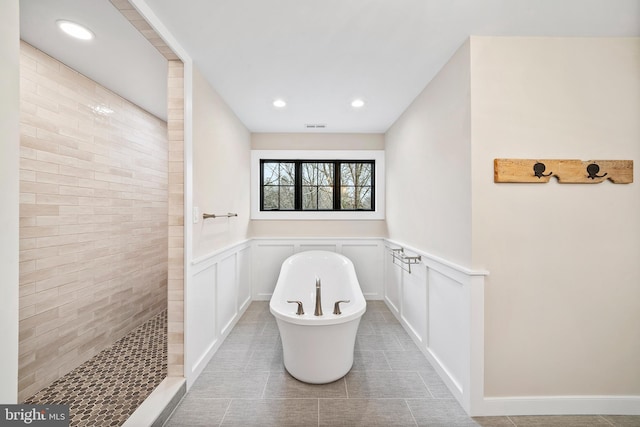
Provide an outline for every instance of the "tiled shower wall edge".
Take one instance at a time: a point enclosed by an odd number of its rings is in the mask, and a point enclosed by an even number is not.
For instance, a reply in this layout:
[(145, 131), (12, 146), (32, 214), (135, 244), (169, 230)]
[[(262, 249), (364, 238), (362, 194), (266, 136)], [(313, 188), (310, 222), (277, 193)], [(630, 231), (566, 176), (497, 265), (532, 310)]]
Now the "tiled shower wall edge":
[(184, 128), (185, 118), (185, 68), (182, 61), (168, 61), (168, 103), (167, 107), (168, 119), (167, 123), (168, 139), (169, 186), (168, 191), (168, 293), (167, 297), (168, 313), (168, 377), (184, 377), (184, 279), (185, 271), (184, 267), (185, 257), (184, 244), (185, 240), (184, 225), (184, 198), (185, 132)]

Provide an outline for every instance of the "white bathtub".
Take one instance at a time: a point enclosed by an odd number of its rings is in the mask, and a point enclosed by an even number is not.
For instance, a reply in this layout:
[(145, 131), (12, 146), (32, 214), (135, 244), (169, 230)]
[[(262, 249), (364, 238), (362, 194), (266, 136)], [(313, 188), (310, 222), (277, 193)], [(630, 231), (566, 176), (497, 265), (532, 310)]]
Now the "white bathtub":
[[(366, 309), (366, 303), (358, 282), (352, 262), (345, 256), (333, 252), (323, 251), (309, 251), (296, 254), (288, 258), (283, 262), (278, 280), (270, 302), (270, 311), (276, 318), (282, 342), (285, 369), (293, 376), (302, 382), (320, 384), (334, 381), (346, 375), (352, 367), (356, 334), (360, 320)], [(316, 297), (316, 278), (320, 279), (323, 316), (314, 316)], [(305, 314), (297, 315), (297, 304), (287, 303), (288, 299), (302, 301)], [(335, 301), (350, 299), (350, 303), (340, 303), (341, 314), (337, 315), (333, 314)]]

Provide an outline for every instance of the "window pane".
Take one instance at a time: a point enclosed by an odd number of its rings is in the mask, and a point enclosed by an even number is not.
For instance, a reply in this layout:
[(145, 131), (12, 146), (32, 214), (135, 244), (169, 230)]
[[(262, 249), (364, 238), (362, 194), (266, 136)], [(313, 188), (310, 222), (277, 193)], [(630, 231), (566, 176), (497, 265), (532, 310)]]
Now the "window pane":
[(372, 208), (371, 191), (371, 187), (354, 187), (355, 195), (356, 209), (362, 209), (371, 210)]
[(317, 198), (318, 194), (317, 187), (313, 186), (303, 186), (302, 205), (302, 210), (317, 210)]
[(318, 187), (318, 209), (329, 210), (333, 210), (333, 187)]
[(324, 186), (333, 186), (334, 178), (334, 163), (318, 163), (318, 179), (317, 184)]
[(354, 187), (341, 187), (341, 209), (346, 210), (351, 210), (355, 209), (355, 194)]
[(295, 210), (295, 194), (293, 186), (281, 186), (280, 189), (280, 207), (279, 205), (280, 210)]
[(352, 162), (354, 163), (341, 163), (341, 185), (352, 186), (369, 186), (373, 183), (371, 182), (372, 174), (372, 164), (370, 163)]
[(340, 177), (341, 185), (346, 186), (344, 185), (351, 186), (355, 185), (354, 181), (354, 163), (342, 163), (340, 171)]
[(372, 174), (372, 165), (369, 163), (360, 163), (356, 165), (355, 170), (356, 170), (355, 183), (356, 186), (369, 186), (373, 183), (371, 182)]
[(318, 167), (317, 163), (302, 163), (302, 185), (317, 185), (317, 175), (318, 175), (317, 171)]
[(277, 185), (279, 182), (279, 163), (263, 163), (263, 185)]
[(279, 209), (279, 186), (263, 186), (263, 209), (268, 210)]
[(280, 165), (279, 185), (294, 185), (295, 181), (295, 163), (287, 163), (281, 162)]

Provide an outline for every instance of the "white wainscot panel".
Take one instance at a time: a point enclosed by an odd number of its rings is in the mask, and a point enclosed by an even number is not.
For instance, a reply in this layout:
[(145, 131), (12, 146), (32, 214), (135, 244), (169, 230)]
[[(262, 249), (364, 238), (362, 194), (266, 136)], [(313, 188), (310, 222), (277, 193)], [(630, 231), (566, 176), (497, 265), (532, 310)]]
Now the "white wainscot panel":
[(253, 300), (269, 300), (275, 287), (280, 271), (282, 263), (285, 259), (294, 254), (295, 247), (293, 243), (286, 243), (272, 244), (261, 242), (257, 242), (253, 248), (252, 255), (254, 268), (253, 271), (253, 280), (254, 284), (253, 291)]
[(337, 252), (337, 248), (335, 244), (313, 244), (301, 243), (299, 246), (298, 250), (296, 252), (310, 251), (314, 250), (325, 251)]
[(460, 389), (464, 383), (465, 373), (465, 359), (468, 353), (468, 345), (465, 341), (468, 337), (468, 332), (464, 322), (468, 318), (467, 307), (463, 302), (467, 300), (463, 285), (430, 268), (428, 275), (429, 292), (428, 347), (430, 351)]
[(237, 297), (236, 274), (236, 256), (232, 255), (218, 262), (217, 277), (217, 287), (216, 310), (218, 314), (217, 318), (220, 331), (223, 336), (234, 319), (237, 313)]
[(425, 342), (427, 327), (427, 310), (425, 310), (428, 298), (427, 281), (427, 270), (425, 266), (421, 264), (411, 266), (411, 274), (402, 270), (402, 298), (401, 315), (403, 319), (414, 334), (418, 341)]
[(186, 293), (187, 300), (186, 321), (188, 328), (186, 332), (187, 344), (188, 346), (186, 350), (188, 367), (193, 372), (197, 371), (201, 365), (218, 338), (216, 324), (215, 296), (216, 292), (216, 268), (214, 264), (208, 268), (201, 271), (193, 276), (190, 287)]
[(344, 243), (342, 246), (342, 254), (351, 260), (355, 269), (361, 289), (366, 299), (374, 300), (383, 298), (383, 283), (382, 279), (384, 274), (383, 259), (383, 249), (382, 245), (375, 243)]
[(384, 293), (385, 299), (390, 309), (394, 311), (396, 316), (400, 316), (400, 301), (402, 277), (402, 272), (401, 268), (393, 263), (393, 258), (388, 248), (385, 248), (384, 254), (385, 284), (385, 289)]
[(251, 248), (249, 246), (237, 253), (237, 265), (238, 271), (237, 275), (238, 279), (238, 306), (240, 311), (244, 311), (246, 307), (251, 301)]

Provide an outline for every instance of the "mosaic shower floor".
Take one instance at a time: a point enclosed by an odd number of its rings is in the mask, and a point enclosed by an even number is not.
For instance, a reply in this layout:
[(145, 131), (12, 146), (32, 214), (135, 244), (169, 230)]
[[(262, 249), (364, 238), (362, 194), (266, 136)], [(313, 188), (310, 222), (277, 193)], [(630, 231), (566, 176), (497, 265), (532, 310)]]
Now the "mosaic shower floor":
[(63, 377), (24, 401), (29, 404), (67, 404), (70, 408), (71, 426), (121, 426), (128, 418), (167, 375), (167, 314), (165, 310), (134, 330), (111, 346)]

